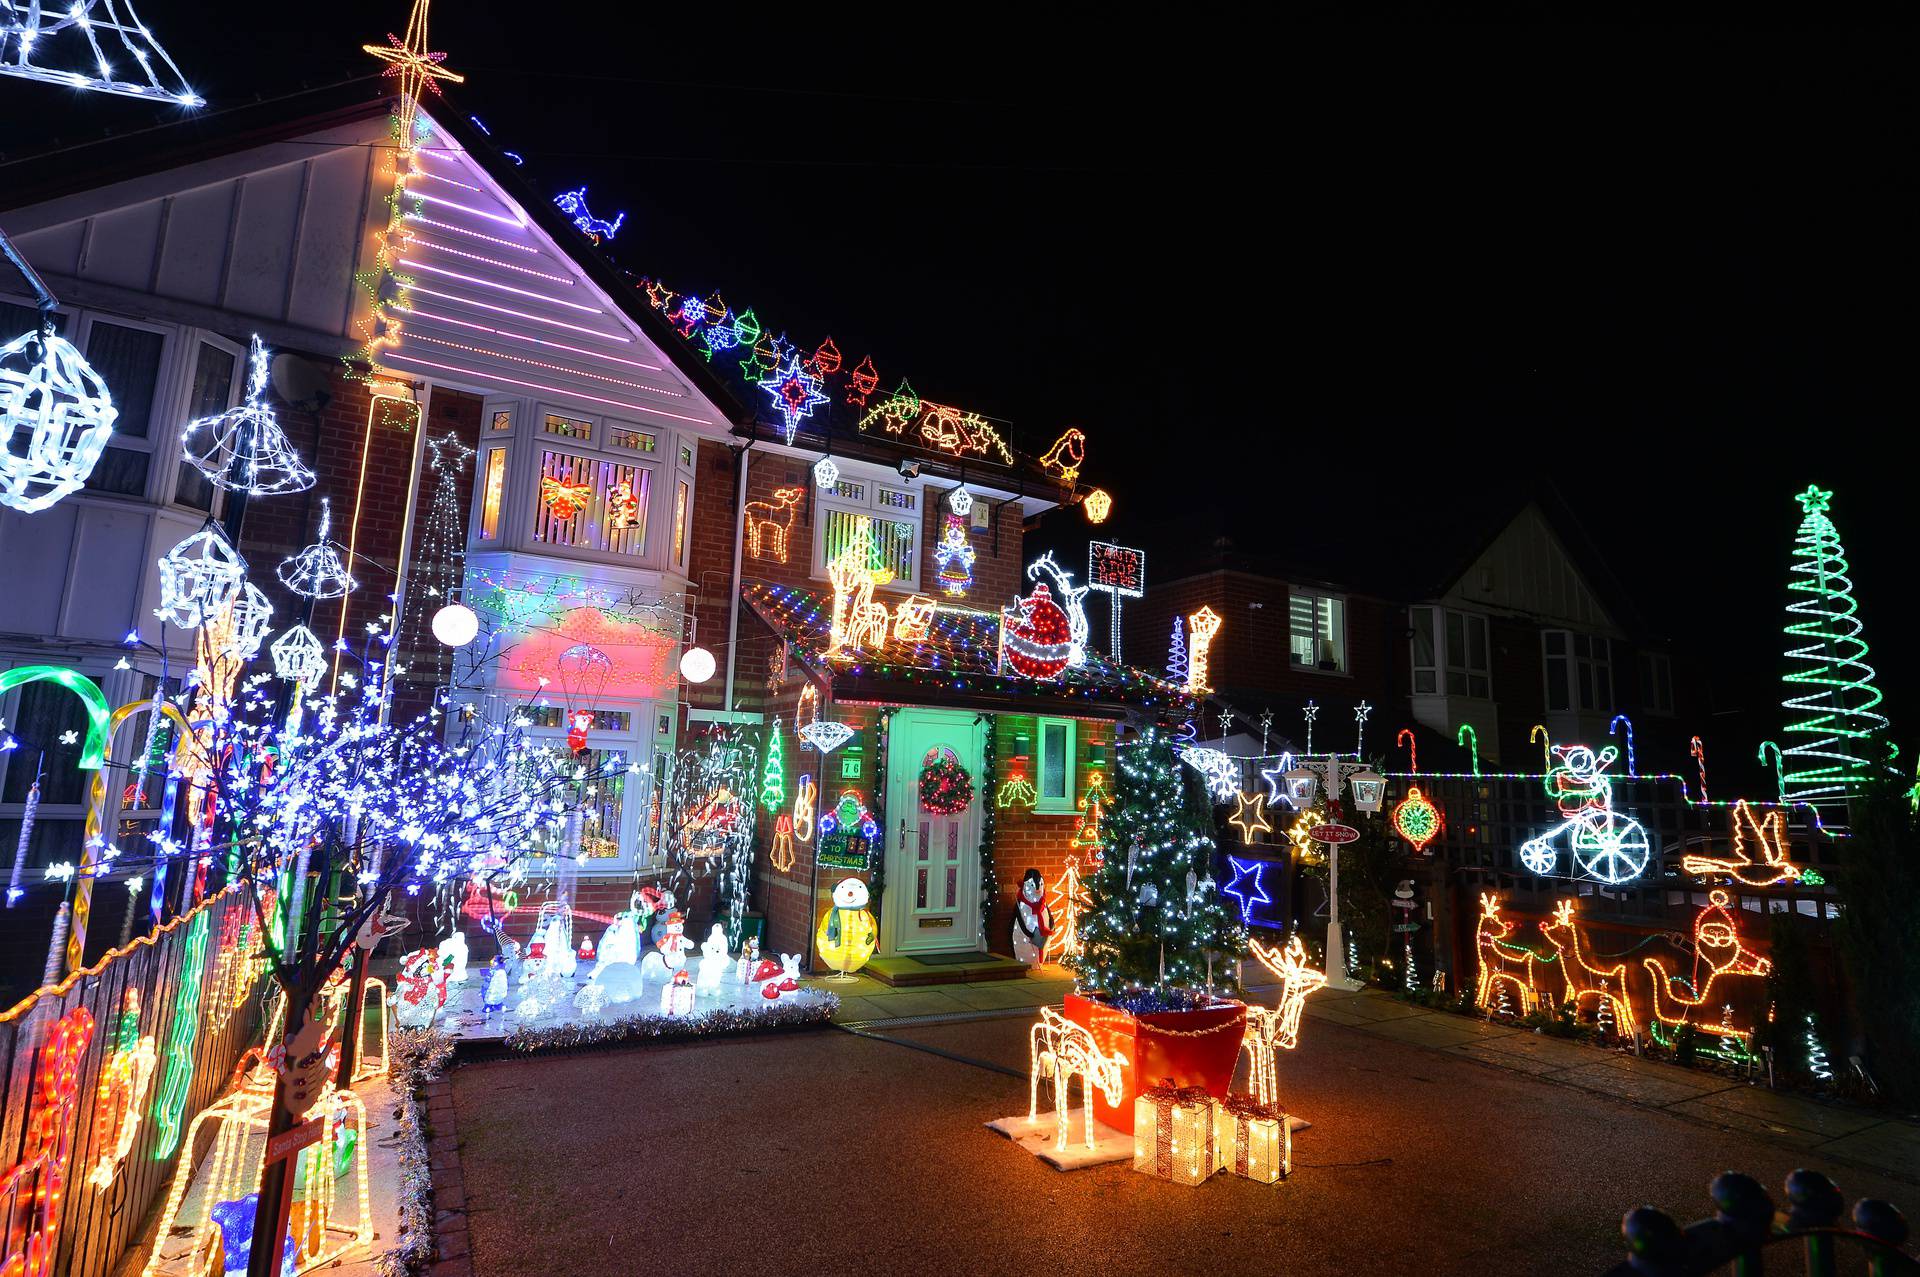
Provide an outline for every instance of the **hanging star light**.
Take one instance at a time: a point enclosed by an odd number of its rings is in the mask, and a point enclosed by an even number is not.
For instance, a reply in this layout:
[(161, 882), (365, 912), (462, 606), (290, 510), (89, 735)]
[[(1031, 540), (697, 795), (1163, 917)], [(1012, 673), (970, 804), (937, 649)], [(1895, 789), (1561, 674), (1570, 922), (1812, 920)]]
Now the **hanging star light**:
[(0, 346), (0, 435), (6, 442), (0, 457), (0, 503), (26, 513), (41, 511), (82, 487), (103, 453), (118, 415), (105, 382), (71, 343), (55, 332), (45, 314), (40, 328)]
[(427, 51), (428, 12), (431, 0), (414, 0), (404, 40), (389, 33), (389, 47), (368, 44), (362, 46), (364, 52), (389, 64), (383, 75), (395, 77), (401, 87), (398, 136), (402, 150), (411, 151), (414, 145), (419, 97), (424, 90), (440, 94), (439, 80), (462, 84), (464, 78), (441, 65), (447, 54)]
[(1266, 795), (1257, 793), (1236, 792), (1234, 796), (1236, 801), (1236, 812), (1227, 822), (1239, 829), (1243, 843), (1253, 842), (1253, 835), (1258, 832), (1271, 832), (1272, 828), (1264, 812)]
[(785, 442), (791, 445), (797, 433), (801, 420), (810, 417), (815, 407), (827, 401), (827, 397), (820, 389), (820, 379), (803, 367), (797, 355), (789, 353), (782, 364), (756, 384), (766, 390), (783, 417)]
[(350, 575), (343, 560), (344, 548), (328, 539), (330, 528), (330, 501), (323, 497), (318, 539), (295, 555), (283, 559), (276, 569), (276, 575), (287, 588), (302, 597), (318, 599), (339, 598), (357, 588), (357, 582)]
[(208, 617), (219, 612), (238, 597), (245, 579), (246, 565), (218, 525), (209, 522), (202, 530), (182, 540), (158, 561), (162, 600), (154, 615), (163, 620), (187, 629), (198, 628)]
[(261, 496), (303, 491), (314, 486), (315, 477), (288, 441), (271, 409), (262, 402), (269, 376), (269, 352), (256, 334), (251, 340), (246, 401), (236, 408), (191, 422), (182, 435), (182, 457), (218, 488)]
[[(40, 0), (0, 0), (0, 74), (89, 91), (167, 101), (194, 108), (205, 103), (186, 83), (178, 67), (126, 1), (126, 17), (122, 18), (117, 0), (68, 0), (64, 3), (44, 3)], [(138, 70), (139, 78), (121, 74), (126, 63), (115, 64), (108, 55), (115, 42)]]
[(325, 675), (328, 665), (325, 646), (305, 624), (297, 624), (270, 645), (270, 652), (277, 677), (296, 684), (314, 685)]
[(219, 648), (220, 656), (246, 662), (258, 654), (261, 645), (270, 631), (273, 609), (270, 601), (258, 587), (246, 581), (232, 604), (224, 637)]

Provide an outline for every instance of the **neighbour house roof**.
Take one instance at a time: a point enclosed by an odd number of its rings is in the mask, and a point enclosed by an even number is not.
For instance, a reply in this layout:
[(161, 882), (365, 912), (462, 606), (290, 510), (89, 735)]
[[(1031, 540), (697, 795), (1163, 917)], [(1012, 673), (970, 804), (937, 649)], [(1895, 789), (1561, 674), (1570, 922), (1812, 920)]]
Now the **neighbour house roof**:
[(753, 580), (742, 583), (742, 599), (788, 648), (790, 655), (835, 701), (919, 705), (946, 705), (1006, 712), (1050, 712), (1085, 718), (1174, 720), (1191, 712), (1192, 703), (1184, 689), (1153, 674), (1113, 662), (1090, 649), (1081, 667), (1068, 667), (1057, 679), (1033, 679), (999, 671), (1000, 617), (993, 613), (941, 605), (933, 610), (928, 639), (917, 643), (892, 642), (885, 655), (856, 650), (830, 656), (832, 598), (818, 591)]

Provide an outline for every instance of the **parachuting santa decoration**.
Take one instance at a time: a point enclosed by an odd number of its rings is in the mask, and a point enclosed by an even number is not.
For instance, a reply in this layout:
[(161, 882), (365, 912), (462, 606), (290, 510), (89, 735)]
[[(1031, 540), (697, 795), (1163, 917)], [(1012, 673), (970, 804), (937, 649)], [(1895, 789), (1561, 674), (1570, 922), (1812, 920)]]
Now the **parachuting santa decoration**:
[(1048, 585), (1039, 583), (1030, 595), (1002, 613), (1002, 656), (1005, 664), (1023, 676), (1036, 679), (1055, 679), (1068, 665), (1072, 650), (1070, 621), (1066, 613), (1052, 598)]
[(1017, 960), (1032, 965), (1040, 961), (1053, 925), (1051, 913), (1045, 901), (1043, 878), (1038, 869), (1029, 868), (1023, 877), (1017, 902), (1012, 935), (1013, 954)]

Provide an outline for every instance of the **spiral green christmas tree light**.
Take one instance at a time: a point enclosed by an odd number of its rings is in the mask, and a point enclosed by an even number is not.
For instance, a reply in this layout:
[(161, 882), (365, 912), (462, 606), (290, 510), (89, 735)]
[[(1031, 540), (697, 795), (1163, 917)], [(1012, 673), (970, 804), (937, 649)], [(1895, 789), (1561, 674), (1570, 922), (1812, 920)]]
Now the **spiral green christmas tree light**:
[(1868, 652), (1839, 533), (1827, 513), (1833, 495), (1812, 485), (1795, 498), (1804, 508), (1790, 571), (1787, 635), (1800, 645), (1788, 647), (1786, 746), (1781, 780), (1783, 796), (1790, 801), (1833, 802), (1846, 798), (1884, 754), (1875, 739), (1889, 724), (1875, 709), (1883, 695), (1874, 684), (1875, 672), (1864, 660)]

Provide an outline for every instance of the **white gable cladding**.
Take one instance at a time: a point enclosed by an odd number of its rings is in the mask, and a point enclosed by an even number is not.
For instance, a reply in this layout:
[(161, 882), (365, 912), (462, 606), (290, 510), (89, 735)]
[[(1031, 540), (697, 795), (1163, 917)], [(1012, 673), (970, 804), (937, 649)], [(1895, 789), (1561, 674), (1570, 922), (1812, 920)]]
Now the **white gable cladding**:
[(670, 360), (587, 275), (494, 184), (456, 142), (438, 130), (420, 149), (403, 204), (405, 235), (389, 248), (396, 271), (412, 279), (405, 301), (394, 305), (402, 326), (399, 341), (381, 351), (380, 363), (391, 370), (490, 393), (515, 395), (662, 427), (728, 429), (727, 419), (683, 378)]
[(386, 138), (381, 121), (369, 120), (93, 189), (6, 213), (9, 234), (65, 301), (103, 306), (145, 296), (268, 323), (286, 340), (290, 330), (342, 339), (349, 335), (377, 145)]
[(1594, 594), (1539, 508), (1530, 503), (1474, 562), (1444, 596), (1445, 603), (1477, 609), (1515, 613), (1569, 628), (1618, 637), (1623, 634)]

